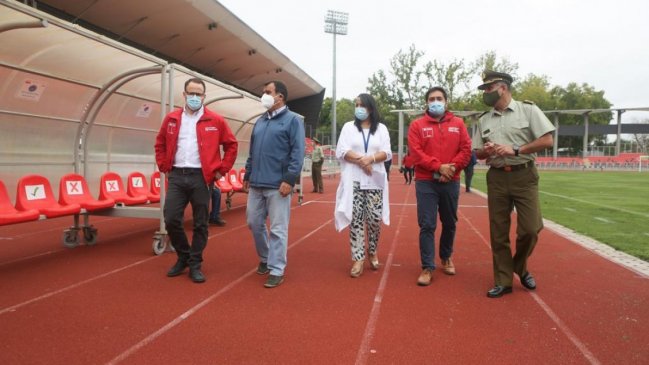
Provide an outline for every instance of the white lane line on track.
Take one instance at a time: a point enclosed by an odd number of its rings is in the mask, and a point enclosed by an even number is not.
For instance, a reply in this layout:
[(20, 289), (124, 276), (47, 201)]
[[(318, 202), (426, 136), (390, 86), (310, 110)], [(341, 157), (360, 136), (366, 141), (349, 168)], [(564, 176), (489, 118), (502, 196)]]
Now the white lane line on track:
[(120, 268), (111, 271), (74, 284), (60, 289), (55, 291), (52, 291), (40, 296), (18, 304), (0, 310), (0, 315), (5, 313), (14, 311), (19, 308), (24, 306), (61, 293), (75, 288), (97, 280), (130, 268), (151, 260), (158, 257), (154, 256), (136, 262)]
[[(601, 363), (588, 348), (570, 329), (540, 297), (537, 293), (530, 292), (531, 296), (536, 302), (546, 313), (550, 318), (564, 334), (575, 346), (589, 362), (591, 364), (596, 365), (600, 365)], [(484, 244), (491, 250), (490, 244), (465, 215), (460, 212), (457, 213), (468, 223), (472, 230), (478, 234)]]
[[(246, 279), (248, 277), (252, 275), (256, 272), (256, 267), (252, 270), (251, 270), (218, 291), (205, 299), (156, 331), (151, 334), (125, 351), (107, 363), (107, 365), (117, 364), (128, 358), (133, 354), (173, 328), (194, 314), (199, 310)], [(314, 234), (324, 227), (332, 223), (333, 219), (332, 218), (287, 247), (291, 249), (310, 238)]]
[[(401, 209), (399, 221), (397, 225), (396, 230), (388, 256), (383, 271), (379, 285), (376, 292), (373, 305), (365, 329), (360, 346), (357, 353), (355, 364), (359, 365), (367, 363), (368, 357), (371, 352), (370, 346), (375, 333), (383, 297), (390, 272), (395, 251), (399, 241), (398, 239), (403, 220), (406, 204), (404, 204)], [(406, 201), (408, 201), (411, 189), (408, 189), (406, 196)]]

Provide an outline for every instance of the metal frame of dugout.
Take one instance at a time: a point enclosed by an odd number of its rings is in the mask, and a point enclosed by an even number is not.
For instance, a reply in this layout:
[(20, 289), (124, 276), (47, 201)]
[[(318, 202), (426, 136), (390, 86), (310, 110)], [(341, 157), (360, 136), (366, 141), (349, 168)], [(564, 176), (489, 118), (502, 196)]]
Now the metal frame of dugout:
[[(64, 174), (74, 172), (84, 176), (91, 188), (99, 186), (99, 176), (106, 171), (115, 171), (123, 178), (133, 171), (149, 174), (157, 170), (152, 148), (162, 119), (177, 105), (182, 105), (181, 92), (185, 79), (199, 76), (207, 85), (205, 105), (215, 104), (211, 109), (224, 116), (239, 141), (239, 153), (235, 165), (241, 166), (247, 157), (249, 138), (255, 119), (264, 112), (256, 96), (205, 76), (64, 21), (15, 1), (0, 0), (0, 81), (0, 91), (18, 88), (22, 79), (33, 79), (49, 85), (37, 101), (25, 101), (6, 92), (0, 94), (0, 123), (4, 133), (0, 134), (0, 167), (9, 191), (14, 190), (18, 177), (37, 171), (54, 184)], [(170, 247), (167, 242), (162, 209), (165, 199), (166, 177), (161, 173), (160, 206), (117, 206), (105, 210), (75, 215), (73, 225), (63, 232), (63, 245), (74, 248), (80, 243), (79, 232), (83, 232), (84, 241), (90, 245), (96, 243), (98, 232), (90, 223), (89, 215), (159, 219), (159, 230), (154, 233), (152, 246), (154, 254), (161, 254)], [(140, 104), (151, 107), (145, 119), (132, 116)]]

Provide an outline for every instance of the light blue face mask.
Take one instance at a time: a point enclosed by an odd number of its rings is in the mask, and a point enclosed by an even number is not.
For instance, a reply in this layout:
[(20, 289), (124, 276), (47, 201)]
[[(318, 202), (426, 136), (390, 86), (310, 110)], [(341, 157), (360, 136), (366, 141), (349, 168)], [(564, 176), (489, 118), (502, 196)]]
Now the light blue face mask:
[(188, 95), (186, 98), (186, 103), (189, 108), (194, 111), (196, 111), (200, 109), (202, 105), (202, 101), (200, 96), (194, 95)]
[(431, 115), (435, 117), (439, 117), (443, 115), (445, 111), (445, 103), (444, 103), (440, 101), (432, 101), (428, 106), (428, 110)]
[(356, 107), (355, 110), (355, 117), (360, 120), (363, 121), (367, 119), (369, 115), (369, 114), (366, 108), (364, 107)]

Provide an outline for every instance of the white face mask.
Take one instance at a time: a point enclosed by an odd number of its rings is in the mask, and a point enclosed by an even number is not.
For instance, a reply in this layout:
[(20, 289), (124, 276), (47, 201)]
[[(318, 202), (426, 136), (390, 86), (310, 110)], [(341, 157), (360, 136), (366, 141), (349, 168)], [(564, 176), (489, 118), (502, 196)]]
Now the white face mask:
[(269, 109), (275, 104), (274, 97), (268, 94), (263, 94), (260, 100), (263, 107), (268, 110)]

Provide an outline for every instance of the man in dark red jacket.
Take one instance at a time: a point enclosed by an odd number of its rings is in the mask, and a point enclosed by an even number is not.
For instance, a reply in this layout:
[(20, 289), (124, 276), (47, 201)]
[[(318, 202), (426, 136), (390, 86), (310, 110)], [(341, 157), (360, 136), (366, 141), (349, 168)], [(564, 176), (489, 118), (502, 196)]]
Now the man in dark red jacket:
[(419, 240), (422, 271), (417, 281), (418, 285), (426, 286), (432, 282), (432, 273), (435, 268), (435, 234), (438, 210), (442, 224), (439, 253), (445, 274), (455, 275), (455, 268), (451, 258), (456, 228), (460, 180), (460, 174), (469, 161), (471, 154), (471, 141), (463, 120), (447, 110), (447, 93), (442, 87), (432, 87), (427, 91), (425, 99), (427, 105), (424, 115), (411, 123), (408, 132), (408, 145), (415, 167), (418, 224), (420, 228)]
[[(164, 207), (164, 218), (167, 232), (178, 257), (176, 264), (168, 271), (167, 276), (171, 277), (178, 276), (188, 267), (191, 280), (197, 283), (205, 282), (205, 277), (201, 271), (202, 253), (207, 243), (210, 188), (216, 180), (225, 175), (232, 167), (236, 159), (238, 143), (224, 118), (203, 106), (205, 95), (205, 84), (199, 77), (186, 81), (184, 88), (185, 106), (170, 113), (165, 118), (156, 139), (155, 148), (156, 160), (159, 170), (169, 176), (169, 184)], [(190, 247), (183, 225), (185, 208), (191, 202), (193, 217), (193, 232), (192, 243)], [(219, 151), (222, 144), (224, 153), (223, 159)]]

